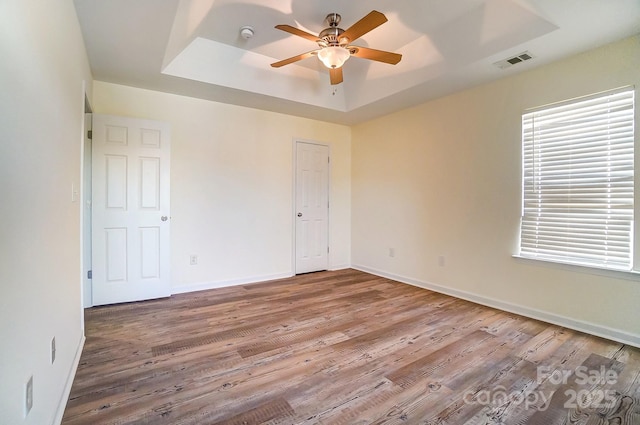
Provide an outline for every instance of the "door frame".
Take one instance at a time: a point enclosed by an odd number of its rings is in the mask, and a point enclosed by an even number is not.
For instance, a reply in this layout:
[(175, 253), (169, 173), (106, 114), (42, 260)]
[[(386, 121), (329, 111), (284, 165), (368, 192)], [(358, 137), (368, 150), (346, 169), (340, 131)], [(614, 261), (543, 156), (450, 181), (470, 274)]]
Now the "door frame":
[(92, 268), (92, 258), (91, 254), (92, 246), (92, 207), (91, 203), (92, 197), (92, 141), (88, 134), (92, 128), (92, 112), (86, 112), (85, 116), (83, 133), (84, 139), (83, 148), (81, 198), (82, 206), (81, 214), (83, 222), (82, 227), (82, 239), (83, 243), (82, 254), (82, 287), (83, 291), (82, 296), (83, 308), (88, 308), (93, 306), (92, 297), (92, 283), (88, 274)]
[(80, 177), (79, 190), (80, 240), (80, 311), (82, 331), (84, 336), (84, 309), (88, 308), (93, 306), (90, 295), (90, 283), (87, 278), (86, 271), (91, 269), (91, 228), (86, 229), (88, 223), (90, 227), (91, 217), (90, 198), (88, 199), (86, 191), (87, 185), (90, 189), (92, 184), (90, 172), (91, 150), (87, 153), (85, 150), (90, 148), (91, 144), (87, 132), (90, 130), (91, 122), (90, 122), (93, 111), (87, 88), (87, 82), (83, 80), (82, 85), (82, 99), (83, 111), (81, 124), (80, 151)]
[(291, 239), (292, 253), (291, 268), (293, 277), (297, 274), (296, 267), (297, 260), (296, 255), (296, 227), (297, 199), (297, 148), (299, 143), (313, 144), (327, 147), (329, 160), (327, 176), (327, 197), (328, 201), (327, 222), (327, 244), (329, 248), (327, 255), (327, 269), (330, 270), (332, 262), (331, 257), (332, 252), (331, 248), (332, 244), (331, 237), (331, 220), (332, 202), (331, 198), (332, 188), (331, 183), (332, 179), (331, 177), (332, 161), (331, 157), (332, 153), (330, 143), (313, 140), (298, 138), (293, 138), (292, 143), (292, 204), (291, 208), (292, 232)]

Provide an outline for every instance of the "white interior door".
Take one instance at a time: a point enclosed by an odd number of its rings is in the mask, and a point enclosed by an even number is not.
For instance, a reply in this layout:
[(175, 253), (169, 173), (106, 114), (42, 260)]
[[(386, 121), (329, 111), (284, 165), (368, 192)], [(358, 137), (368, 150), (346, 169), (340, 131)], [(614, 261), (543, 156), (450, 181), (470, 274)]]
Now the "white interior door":
[(170, 166), (170, 137), (168, 124), (154, 121), (94, 114), (93, 119), (92, 158), (92, 291), (93, 305), (100, 305), (164, 297), (170, 295), (170, 192), (169, 188)]
[(296, 274), (324, 270), (328, 269), (328, 257), (329, 247), (328, 242), (329, 194), (329, 146), (304, 142), (296, 142), (296, 175), (295, 186), (296, 190), (295, 247), (295, 270)]

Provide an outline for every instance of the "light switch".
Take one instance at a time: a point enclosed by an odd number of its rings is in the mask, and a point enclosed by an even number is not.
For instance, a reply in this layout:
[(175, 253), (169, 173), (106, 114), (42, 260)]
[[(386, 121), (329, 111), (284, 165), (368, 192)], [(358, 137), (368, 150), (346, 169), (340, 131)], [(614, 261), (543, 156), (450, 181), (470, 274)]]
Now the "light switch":
[(71, 189), (71, 202), (77, 202), (79, 194), (77, 189), (74, 182), (73, 184), (72, 182)]

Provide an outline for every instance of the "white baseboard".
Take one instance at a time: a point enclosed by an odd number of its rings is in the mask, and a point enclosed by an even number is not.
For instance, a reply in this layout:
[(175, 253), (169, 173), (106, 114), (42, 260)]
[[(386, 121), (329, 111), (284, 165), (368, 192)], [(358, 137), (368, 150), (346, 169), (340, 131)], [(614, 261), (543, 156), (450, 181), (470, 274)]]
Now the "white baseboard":
[(285, 273), (281, 273), (269, 275), (255, 276), (243, 278), (222, 281), (206, 282), (185, 285), (181, 285), (172, 287), (172, 294), (188, 293), (197, 291), (214, 289), (232, 286), (242, 285), (252, 283), (261, 282), (279, 279), (291, 277), (293, 274), (289, 272)]
[(354, 269), (433, 291), (512, 313), (564, 327), (640, 348), (640, 335), (592, 323), (574, 319), (561, 315), (499, 300), (464, 291), (446, 287), (428, 282), (393, 274), (365, 266), (351, 265)]
[(79, 342), (73, 361), (71, 369), (67, 377), (65, 385), (61, 399), (59, 401), (55, 417), (54, 418), (53, 425), (61, 425), (67, 403), (72, 387), (79, 364), (81, 357), (86, 338), (84, 334), (83, 334)]
[(342, 270), (351, 268), (352, 267), (348, 264), (338, 264), (340, 265), (335, 265), (330, 267), (329, 270), (332, 271)]

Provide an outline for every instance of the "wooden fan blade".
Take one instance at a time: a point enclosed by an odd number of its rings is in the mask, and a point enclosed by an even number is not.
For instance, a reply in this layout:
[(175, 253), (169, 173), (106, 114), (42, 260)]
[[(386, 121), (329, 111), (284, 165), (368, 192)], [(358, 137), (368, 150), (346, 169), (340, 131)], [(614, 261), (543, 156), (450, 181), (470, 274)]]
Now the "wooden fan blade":
[(339, 38), (347, 38), (350, 43), (372, 30), (386, 22), (387, 22), (386, 16), (380, 12), (374, 10), (367, 15), (347, 29)]
[(271, 64), (271, 66), (277, 68), (308, 58), (312, 56), (316, 55), (318, 50), (312, 50), (314, 51), (307, 52), (293, 57), (276, 62)]
[(329, 68), (330, 74), (331, 85), (335, 85), (339, 84), (343, 82), (343, 76), (342, 67), (338, 68)]
[(356, 46), (349, 46), (348, 48), (351, 52), (351, 56), (382, 62), (394, 65), (401, 61), (402, 55), (395, 53), (368, 48)]
[(293, 27), (289, 25), (284, 24), (282, 25), (276, 25), (275, 28), (289, 33), (295, 35), (296, 35), (309, 40), (315, 42), (318, 40), (318, 36), (312, 34), (297, 28)]

